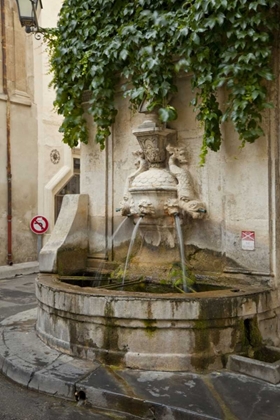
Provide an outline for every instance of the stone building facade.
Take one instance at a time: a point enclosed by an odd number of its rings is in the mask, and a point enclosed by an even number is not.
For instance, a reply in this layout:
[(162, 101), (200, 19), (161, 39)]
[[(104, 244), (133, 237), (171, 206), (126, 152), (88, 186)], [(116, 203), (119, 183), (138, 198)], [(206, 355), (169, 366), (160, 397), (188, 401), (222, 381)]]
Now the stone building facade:
[(0, 54), (0, 190), (0, 265), (3, 265), (36, 260), (37, 256), (36, 239), (31, 232), (29, 226), (30, 221), (37, 211), (38, 170), (37, 123), (37, 109), (34, 99), (33, 38), (26, 35), (19, 22), (16, 2), (9, 0), (1, 0), (1, 24), (2, 40)]
[[(2, 42), (0, 52), (0, 195), (0, 266), (37, 260), (37, 239), (30, 229), (30, 220), (38, 214), (44, 215), (50, 223), (50, 228), (42, 240), (46, 241), (55, 221), (61, 202), (62, 195), (70, 190), (66, 188), (70, 180), (76, 176), (79, 170), (79, 149), (73, 150), (63, 144), (61, 135), (58, 131), (61, 119), (53, 109), (54, 91), (49, 85), (51, 78), (48, 67), (48, 58), (45, 46), (41, 40), (37, 40), (30, 34), (26, 34), (19, 21), (17, 6), (15, 0), (1, 0), (1, 20)], [(40, 24), (43, 28), (56, 26), (57, 16), (63, 1), (54, 1), (43, 2), (43, 8), (40, 18)], [(73, 190), (77, 190), (79, 180), (75, 178), (71, 185)]]
[[(46, 49), (46, 45), (39, 41), (35, 41), (34, 50), (35, 58), (34, 62), (35, 80), (35, 98), (38, 109), (38, 213), (46, 217), (50, 224), (50, 228), (44, 237), (44, 243), (46, 242), (53, 227), (60, 207), (62, 195), (73, 191), (78, 192), (78, 180), (73, 179), (79, 173), (79, 149), (71, 149), (62, 142), (62, 135), (58, 132), (61, 121), (61, 117), (57, 115), (53, 107), (53, 103), (55, 96), (53, 89), (50, 87), (51, 77), (49, 73), (48, 55)], [(56, 26), (57, 18), (63, 0), (52, 0), (43, 2), (43, 8), (40, 18), (40, 23), (43, 28)]]

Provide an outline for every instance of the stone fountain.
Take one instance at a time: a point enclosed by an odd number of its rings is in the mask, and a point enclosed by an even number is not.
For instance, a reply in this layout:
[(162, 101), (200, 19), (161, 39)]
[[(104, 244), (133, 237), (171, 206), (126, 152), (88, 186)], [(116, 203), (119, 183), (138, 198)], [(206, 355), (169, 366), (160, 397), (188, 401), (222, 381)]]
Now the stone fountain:
[[(113, 247), (105, 247), (108, 230), (107, 222), (110, 217), (107, 212), (104, 218), (93, 212), (96, 201), (86, 194), (65, 197), (60, 215), (51, 237), (40, 253), (40, 272), (36, 284), (36, 294), (38, 301), (38, 316), (36, 328), (38, 336), (50, 346), (72, 355), (92, 360), (96, 359), (108, 364), (146, 370), (191, 371), (224, 367), (230, 353), (244, 354), (251, 348), (264, 342), (278, 346), (279, 302), (277, 288), (272, 287), (265, 275), (260, 279), (254, 274), (249, 276), (237, 268), (235, 275), (224, 272), (215, 275), (196, 272), (197, 282), (208, 286), (208, 290), (191, 292), (179, 284), (179, 288), (164, 292), (151, 293), (146, 290), (125, 291), (125, 283), (140, 277), (142, 282), (173, 284), (172, 273), (173, 265), (185, 266), (185, 240), (179, 241), (180, 233), (191, 231), (192, 223), (201, 231), (209, 219), (207, 205), (198, 196), (193, 178), (187, 166), (185, 146), (178, 143), (176, 130), (160, 126), (155, 119), (147, 119), (132, 131), (139, 143), (141, 149), (133, 150), (133, 155), (136, 160), (136, 170), (127, 171), (119, 214), (128, 218), (130, 225), (139, 225), (139, 243), (129, 262), (129, 266), (124, 284), (115, 285), (95, 282), (92, 264), (98, 272), (98, 261), (102, 263), (103, 273), (123, 266), (124, 256), (121, 250), (128, 247), (128, 230), (124, 231), (122, 238)], [(89, 152), (85, 160), (85, 180), (89, 159)], [(107, 226), (102, 235), (100, 226)], [(120, 168), (117, 175), (122, 176)]]
[[(144, 218), (141, 222), (141, 229), (143, 241), (141, 251), (134, 259), (134, 270), (136, 270), (138, 261), (140, 266), (139, 275), (143, 274), (143, 265), (158, 261), (157, 269), (153, 268), (153, 278), (158, 279), (163, 270), (167, 270), (171, 263), (180, 260), (179, 248), (176, 244), (176, 236), (174, 216), (180, 218), (180, 223), (188, 222), (188, 217), (195, 218), (203, 218), (206, 212), (205, 204), (197, 199), (194, 188), (191, 173), (183, 166), (187, 163), (184, 147), (174, 147), (169, 144), (176, 143), (176, 130), (161, 128), (153, 113), (150, 118), (133, 131), (137, 139), (141, 149), (133, 153), (136, 158), (136, 171), (129, 175), (126, 181), (124, 195), (121, 204), (122, 215), (132, 217), (136, 225), (139, 217)], [(182, 265), (186, 264), (183, 257)], [(167, 150), (169, 155), (167, 158)], [(180, 231), (176, 233), (180, 235)]]

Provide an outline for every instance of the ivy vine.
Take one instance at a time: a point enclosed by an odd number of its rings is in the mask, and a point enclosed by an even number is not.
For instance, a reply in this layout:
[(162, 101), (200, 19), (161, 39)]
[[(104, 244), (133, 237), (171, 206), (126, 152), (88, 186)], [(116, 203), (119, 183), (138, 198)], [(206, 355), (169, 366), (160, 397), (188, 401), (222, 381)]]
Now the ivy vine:
[[(251, 143), (264, 134), (261, 126), (263, 109), (273, 107), (268, 101), (267, 84), (273, 80), (272, 64), (273, 38), (279, 26), (277, 17), (280, 0), (71, 0), (64, 0), (59, 16), (57, 28), (43, 30), (50, 56), (50, 69), (53, 75), (52, 83), (56, 91), (55, 108), (64, 118), (60, 131), (64, 134), (64, 142), (73, 147), (80, 141), (87, 143), (88, 136), (83, 105), (83, 95), (86, 90), (91, 92), (88, 111), (93, 117), (97, 126), (96, 140), (103, 149), (117, 113), (114, 101), (117, 84), (121, 82), (124, 96), (129, 98), (133, 109), (137, 109), (145, 97), (148, 101), (150, 110), (157, 109), (162, 123), (176, 119), (178, 111), (168, 104), (168, 98), (177, 91), (176, 78), (178, 72), (183, 71), (192, 74), (192, 86), (194, 93), (192, 104), (197, 112), (197, 117), (204, 129), (201, 159), (203, 165), (208, 149), (218, 151), (221, 144), (221, 123), (229, 120), (233, 122), (243, 147), (247, 142)], [(216, 95), (219, 88), (225, 88), (227, 92), (227, 102), (220, 105)]]

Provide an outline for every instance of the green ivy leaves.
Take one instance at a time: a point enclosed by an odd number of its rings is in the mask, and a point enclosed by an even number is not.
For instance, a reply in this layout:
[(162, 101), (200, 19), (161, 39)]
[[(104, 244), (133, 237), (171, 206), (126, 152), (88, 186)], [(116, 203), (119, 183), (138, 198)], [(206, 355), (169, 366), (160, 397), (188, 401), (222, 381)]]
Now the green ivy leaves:
[(177, 118), (177, 110), (173, 107), (169, 105), (168, 105), (164, 108), (160, 108), (159, 111), (158, 110), (160, 120), (165, 123), (166, 122), (174, 120), (178, 119)]
[[(203, 165), (208, 150), (218, 151), (222, 140), (220, 127), (223, 121), (232, 121), (239, 135), (243, 147), (247, 142), (251, 143), (264, 134), (261, 125), (262, 111), (272, 106), (267, 100), (267, 83), (273, 80), (271, 66), (273, 34), (278, 25), (277, 12), (280, 0), (127, 0), (64, 0), (57, 28), (45, 30), (45, 37), (50, 53), (50, 63), (56, 95), (55, 106), (64, 119), (61, 129), (64, 135), (64, 141), (72, 147), (80, 141), (87, 142), (87, 131), (82, 107), (84, 91), (90, 91), (92, 96), (87, 111), (92, 114), (97, 126), (96, 140), (104, 149), (106, 139), (110, 134), (110, 127), (114, 123), (117, 112), (114, 101), (116, 85), (121, 80), (124, 95), (129, 97), (133, 109), (137, 109), (145, 97), (150, 105), (149, 109), (157, 109), (162, 123), (177, 119), (177, 112), (167, 101), (176, 91), (176, 79), (178, 71), (184, 71), (192, 74), (192, 86), (195, 92), (195, 97), (192, 103), (197, 112), (197, 117), (204, 129), (201, 159)], [(217, 99), (217, 90), (223, 87), (227, 92), (227, 101), (220, 105)]]

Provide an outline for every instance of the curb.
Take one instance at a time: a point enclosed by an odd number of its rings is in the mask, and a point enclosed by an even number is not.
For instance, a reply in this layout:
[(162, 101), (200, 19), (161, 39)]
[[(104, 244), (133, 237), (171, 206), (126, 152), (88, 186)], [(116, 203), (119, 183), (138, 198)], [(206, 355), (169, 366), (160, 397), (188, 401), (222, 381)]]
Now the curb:
[[(137, 387), (133, 387), (123, 380), (118, 382), (115, 375), (111, 374), (109, 369), (97, 362), (79, 359), (61, 353), (49, 347), (38, 338), (35, 332), (34, 326), (36, 319), (36, 307), (5, 319), (0, 325), (0, 371), (9, 378), (28, 389), (71, 400), (75, 400), (75, 392), (83, 391), (86, 396), (86, 406), (109, 410), (116, 413), (129, 414), (135, 418), (143, 419), (188, 420), (220, 420), (220, 418), (203, 413), (199, 413), (182, 407), (146, 399), (139, 395)], [(91, 377), (100, 374), (103, 379), (91, 385)]]
[(0, 280), (5, 279), (12, 278), (21, 275), (26, 275), (36, 273), (40, 272), (39, 271), (39, 264), (38, 260), (33, 262), (29, 262), (17, 264), (10, 266), (0, 266)]

